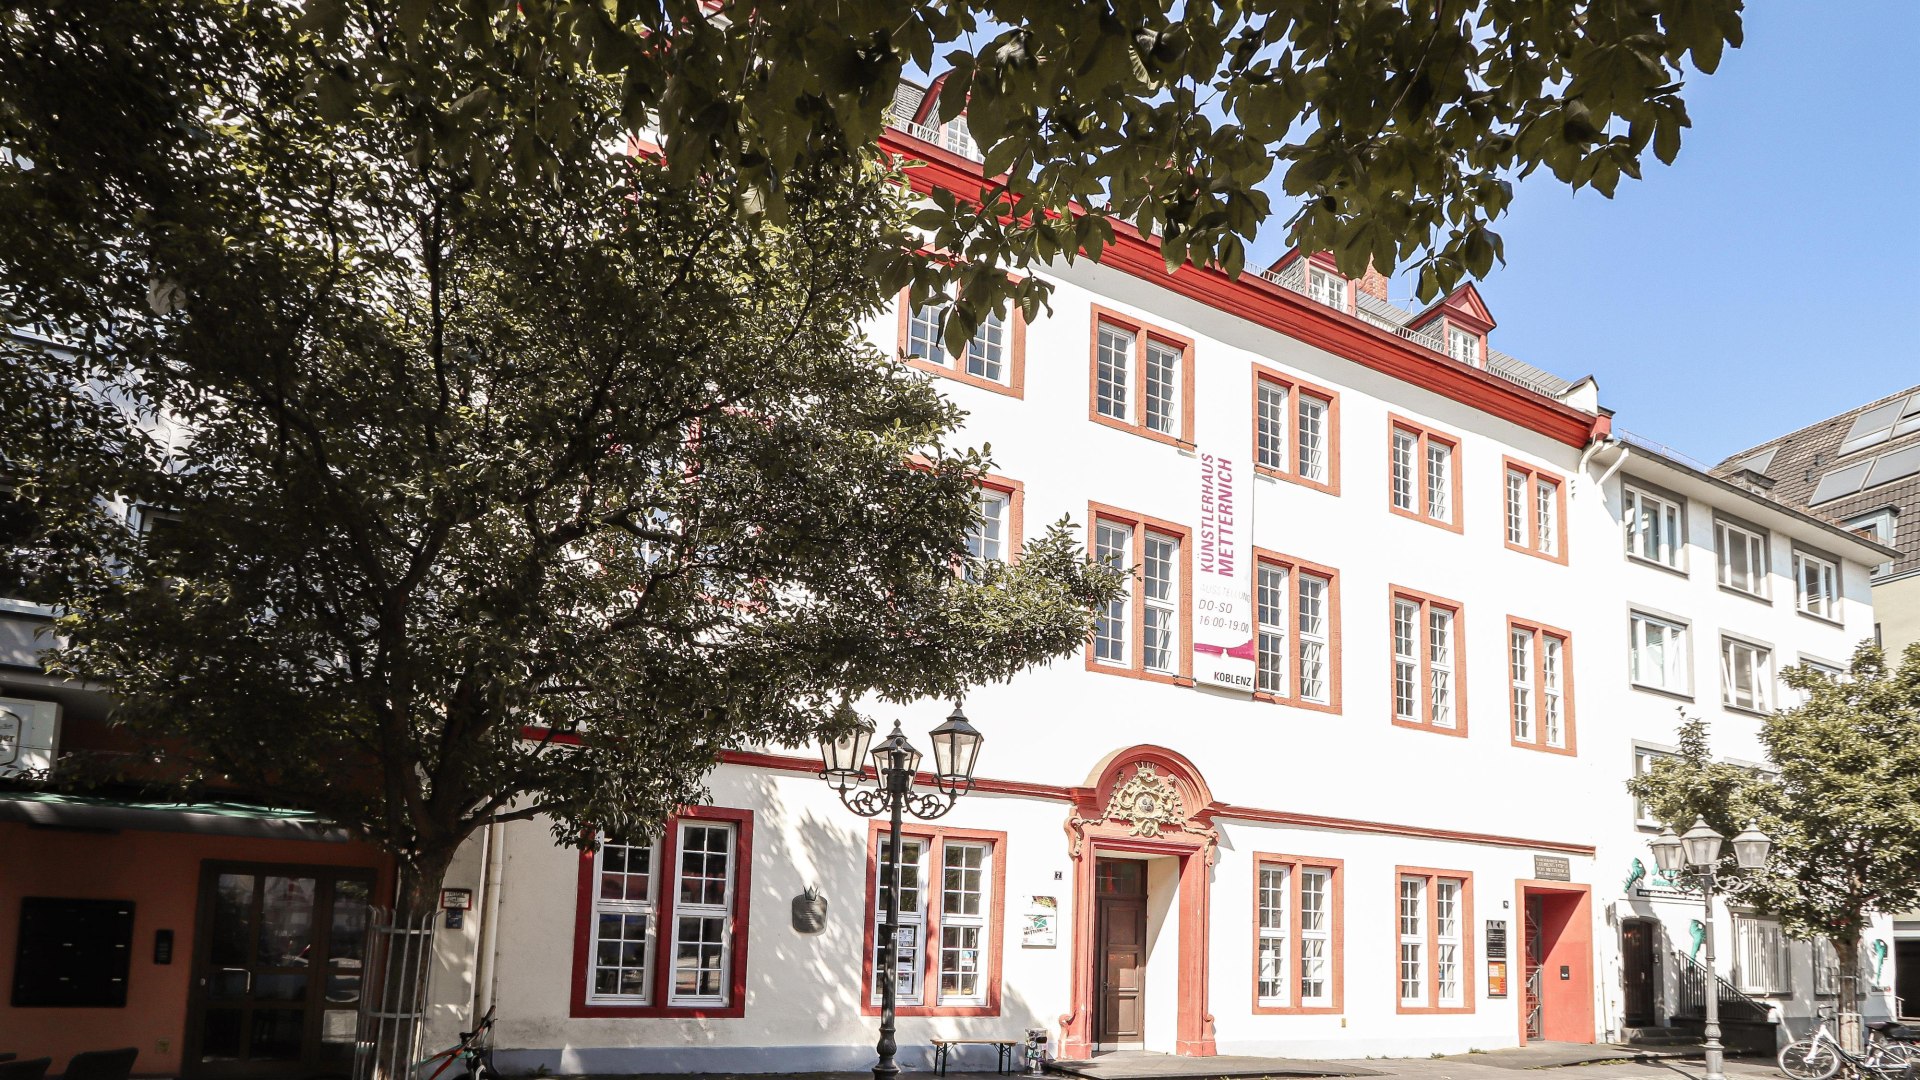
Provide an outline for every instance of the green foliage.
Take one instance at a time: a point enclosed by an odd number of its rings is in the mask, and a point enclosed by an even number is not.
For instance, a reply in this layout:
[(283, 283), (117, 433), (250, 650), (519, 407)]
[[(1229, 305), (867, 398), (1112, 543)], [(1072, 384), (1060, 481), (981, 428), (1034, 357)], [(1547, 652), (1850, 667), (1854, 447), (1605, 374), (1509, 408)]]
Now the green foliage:
[[(1890, 669), (1881, 650), (1869, 641), (1857, 649), (1846, 677), (1836, 678), (1812, 667), (1788, 668), (1781, 677), (1807, 701), (1764, 719), (1760, 734), (1772, 772), (1762, 773), (1712, 759), (1706, 724), (1695, 718), (1681, 725), (1679, 756), (1656, 761), (1649, 773), (1628, 782), (1633, 795), (1647, 802), (1657, 818), (1684, 833), (1698, 814), (1729, 838), (1754, 819), (1774, 840), (1773, 858), (1764, 872), (1734, 872), (1730, 845), (1724, 855), (1722, 885), (1731, 898), (1777, 916), (1790, 936), (1827, 939), (1836, 947), (1844, 975), (1854, 975), (1870, 913), (1908, 910), (1920, 904), (1920, 646), (1909, 647), (1899, 667)], [(1842, 1000), (1854, 990), (1845, 980)]]
[[(0, 338), (0, 395), (11, 421), (5, 460), (40, 519), (25, 565), (62, 608), (54, 669), (113, 687), (120, 721), (214, 784), (331, 815), (400, 854), (410, 892), (427, 896), (459, 841), (485, 822), (543, 814), (574, 844), (590, 829), (637, 835), (694, 800), (719, 750), (756, 743), (807, 744), (857, 699), (948, 698), (1077, 648), (1118, 575), (1087, 563), (1065, 521), (1030, 539), (1017, 566), (969, 566), (965, 542), (984, 454), (948, 445), (960, 415), (924, 376), (880, 355), (861, 332), (888, 299), (866, 268), (902, 243), (905, 212), (898, 175), (857, 154), (787, 172), (781, 215), (739, 216), (733, 193), (616, 152), (621, 83), (533, 52), (503, 18), (424, 37), (391, 20), (432, 5), (373, 6), (365, 17), (204, 2), (152, 19), (144, 5), (44, 5), (0, 24), (0, 321), (70, 344)], [(512, 120), (486, 103), (515, 84), (567, 86), (539, 115)], [(127, 527), (127, 507), (178, 510), (178, 521), (143, 535)], [(524, 157), (532, 139), (547, 169), (489, 169)], [(59, 105), (28, 90), (39, 80), (68, 97)]]
[[(1083, 254), (1097, 259), (1119, 221), (1159, 232), (1170, 268), (1186, 260), (1239, 273), (1254, 233), (1278, 212), (1295, 245), (1333, 252), (1348, 275), (1413, 264), (1423, 298), (1488, 271), (1503, 249), (1491, 226), (1513, 199), (1512, 180), (1544, 169), (1562, 183), (1611, 196), (1622, 177), (1640, 178), (1646, 154), (1671, 164), (1689, 122), (1681, 90), (1690, 70), (1709, 74), (1742, 38), (1742, 0), (1440, 0), (1412, 5), (1379, 0), (1070, 4), (1029, 0), (799, 0), (771, 5), (692, 0), (304, 0), (302, 24), (333, 46), (326, 62), (300, 71), (319, 113), (330, 118), (398, 106), (416, 157), (484, 182), (501, 170), (548, 175), (568, 158), (572, 139), (603, 140), (620, 129), (657, 131), (678, 183), (711, 182), (740, 212), (781, 221), (819, 163), (842, 165), (870, 154), (903, 73), (951, 71), (937, 99), (937, 118), (965, 115), (998, 185), (984, 201), (946, 201), (924, 227), (948, 261), (922, 258), (920, 238), (876, 254), (871, 267), (888, 287), (966, 283), (961, 311), (976, 322), (987, 308), (1042, 297), (1043, 282), (1012, 298), (1003, 269)], [(17, 38), (59, 28), (74, 64), (6, 87), (48, 111), (81, 103), (134, 106), (79, 138), (100, 147), (135, 146), (169, 120), (168, 90), (151, 78), (161, 49), (195, 50), (220, 28), (271, 17), (239, 0), (182, 0), (169, 6), (48, 0)], [(602, 116), (589, 101), (594, 73), (619, 79), (618, 110)], [(448, 45), (468, 51), (451, 69), (435, 58)]]

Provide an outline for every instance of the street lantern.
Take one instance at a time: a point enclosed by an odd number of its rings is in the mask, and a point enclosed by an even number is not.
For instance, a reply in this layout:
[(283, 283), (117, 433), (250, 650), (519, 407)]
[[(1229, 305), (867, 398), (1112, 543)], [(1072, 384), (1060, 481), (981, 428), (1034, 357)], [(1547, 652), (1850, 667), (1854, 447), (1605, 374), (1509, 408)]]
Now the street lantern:
[(1761, 869), (1765, 864), (1770, 852), (1772, 841), (1770, 837), (1759, 829), (1755, 821), (1750, 820), (1745, 829), (1732, 839), (1736, 862), (1742, 869), (1753, 870)]
[(974, 770), (983, 737), (968, 721), (957, 701), (953, 711), (944, 722), (931, 732), (935, 765), (935, 779), (942, 791), (955, 792), (970, 789)]
[(1717, 864), (1725, 837), (1706, 823), (1703, 816), (1697, 816), (1695, 824), (1681, 838), (1686, 851), (1687, 863), (1696, 868), (1706, 868)]
[(863, 719), (843, 734), (834, 738), (822, 738), (820, 744), (823, 766), (822, 776), (837, 792), (844, 792), (861, 782), (869, 744), (874, 733), (872, 722)]
[(936, 791), (916, 791), (914, 786), (922, 755), (906, 736), (898, 720), (888, 736), (870, 748), (875, 772), (871, 786), (862, 763), (875, 730), (872, 723), (863, 721), (839, 737), (821, 739), (823, 770), (821, 774), (848, 808), (865, 818), (888, 814), (889, 828), (881, 883), (884, 920), (880, 930), (874, 976), (881, 996), (881, 1016), (874, 1074), (876, 1080), (895, 1080), (900, 1070), (896, 1062), (896, 1009), (900, 865), (903, 812), (928, 821), (943, 816), (970, 790), (983, 736), (970, 724), (957, 703), (951, 715), (932, 732)]
[(1656, 864), (1662, 872), (1669, 875), (1679, 872), (1684, 867), (1684, 850), (1680, 838), (1670, 825), (1663, 828), (1659, 834), (1649, 845), (1653, 853)]
[[(1672, 877), (1686, 869), (1701, 887), (1702, 919), (1697, 925), (1703, 927), (1705, 1000), (1703, 1041), (1705, 1080), (1726, 1080), (1719, 1019), (1714, 926), (1714, 899), (1718, 882), (1718, 863), (1725, 837), (1707, 824), (1702, 814), (1684, 835), (1676, 835), (1672, 827), (1665, 827), (1649, 845), (1661, 870)], [(1740, 870), (1762, 869), (1770, 851), (1771, 839), (1752, 822), (1733, 841), (1735, 857)], [(1692, 960), (1683, 957), (1681, 962), (1691, 964)]]
[(876, 768), (881, 775), (883, 783), (891, 790), (891, 784), (887, 783), (890, 773), (904, 774), (908, 783), (917, 772), (922, 755), (905, 736), (900, 724), (897, 720), (894, 728), (887, 738), (873, 747), (872, 754)]

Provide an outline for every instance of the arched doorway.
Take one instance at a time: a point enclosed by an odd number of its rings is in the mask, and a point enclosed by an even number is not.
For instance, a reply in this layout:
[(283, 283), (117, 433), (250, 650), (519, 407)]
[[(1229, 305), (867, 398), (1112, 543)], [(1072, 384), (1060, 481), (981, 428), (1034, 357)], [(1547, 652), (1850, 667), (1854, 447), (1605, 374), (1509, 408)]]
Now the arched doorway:
[(1213, 1056), (1215, 1047), (1207, 996), (1208, 915), (1211, 867), (1217, 845), (1212, 795), (1192, 763), (1164, 747), (1141, 745), (1107, 755), (1080, 789), (1066, 823), (1070, 855), (1074, 859), (1072, 1011), (1062, 1016), (1061, 1057), (1084, 1060), (1097, 1050), (1137, 1047), (1197, 1056)]

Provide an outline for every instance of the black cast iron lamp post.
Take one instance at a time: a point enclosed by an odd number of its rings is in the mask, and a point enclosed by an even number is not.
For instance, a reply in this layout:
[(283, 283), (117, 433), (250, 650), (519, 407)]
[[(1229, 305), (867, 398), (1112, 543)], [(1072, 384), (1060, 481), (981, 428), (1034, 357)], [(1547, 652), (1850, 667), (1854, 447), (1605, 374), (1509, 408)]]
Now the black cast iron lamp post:
[(881, 991), (881, 1023), (873, 1074), (877, 1080), (892, 1080), (900, 1071), (896, 1061), (895, 1016), (897, 987), (898, 885), (903, 810), (925, 821), (941, 817), (950, 810), (959, 797), (972, 789), (974, 770), (983, 738), (956, 704), (951, 715), (931, 733), (934, 755), (933, 791), (914, 791), (914, 783), (922, 756), (907, 738), (897, 720), (891, 733), (871, 750), (874, 772), (870, 787), (864, 763), (875, 728), (864, 720), (837, 738), (821, 740), (822, 774), (848, 808), (865, 817), (890, 815), (886, 862), (881, 880), (885, 890), (885, 921), (881, 931), (881, 956), (874, 975)]
[[(1717, 882), (1716, 870), (1725, 838), (1698, 816), (1694, 825), (1683, 835), (1677, 835), (1669, 825), (1649, 844), (1658, 867), (1668, 875), (1689, 871), (1702, 882), (1704, 943), (1706, 955), (1704, 1052), (1707, 1080), (1724, 1080), (1724, 1050), (1720, 1040), (1718, 978), (1715, 970), (1714, 921), (1713, 898)], [(1770, 852), (1771, 839), (1752, 822), (1732, 840), (1736, 864), (1741, 870), (1763, 869)]]

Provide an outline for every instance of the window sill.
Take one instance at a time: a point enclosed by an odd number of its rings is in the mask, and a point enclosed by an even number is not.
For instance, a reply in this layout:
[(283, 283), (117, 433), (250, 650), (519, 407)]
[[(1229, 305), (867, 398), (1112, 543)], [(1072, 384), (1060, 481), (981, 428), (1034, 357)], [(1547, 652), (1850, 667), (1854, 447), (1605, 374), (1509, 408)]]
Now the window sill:
[(1821, 615), (1795, 607), (1796, 613), (1803, 617), (1829, 627), (1840, 628), (1844, 627), (1843, 621), (1837, 618)]
[(1719, 590), (1728, 594), (1737, 596), (1771, 607), (1773, 603), (1772, 598), (1767, 595), (1750, 591), (1723, 583), (1718, 583)]
[(1390, 501), (1389, 510), (1395, 516), (1414, 521), (1457, 534), (1463, 534), (1463, 526), (1459, 521), (1440, 519), (1431, 516), (1409, 511), (1394, 505)]
[(1144, 681), (1189, 687), (1194, 686), (1194, 681), (1190, 674), (1173, 674), (1143, 670), (1138, 668), (1110, 664), (1088, 657), (1085, 664), (1087, 671)]
[(1466, 1014), (1471, 1014), (1475, 1012), (1475, 1006), (1471, 1005), (1439, 1006), (1418, 1006), (1401, 1004), (1397, 1006), (1396, 1012), (1401, 1015)]
[(55, 609), (51, 606), (24, 600), (0, 597), (0, 615), (17, 615), (51, 620), (55, 615)]
[(1630, 689), (1682, 701), (1693, 702), (1695, 698), (1692, 692), (1672, 690), (1630, 681)]
[(1468, 733), (1465, 724), (1448, 727), (1435, 725), (1430, 723), (1403, 719), (1398, 717), (1393, 717), (1391, 723), (1397, 727), (1453, 737), (1466, 738)]
[(1627, 555), (1628, 562), (1685, 578), (1690, 578), (1690, 572), (1687, 567), (1670, 565), (1629, 551)]
[(1729, 711), (1760, 718), (1767, 718), (1773, 715), (1773, 710), (1738, 705), (1722, 701), (1722, 707)]
[(954, 366), (936, 363), (917, 356), (910, 356), (905, 358), (908, 365), (915, 369), (931, 373), (959, 383), (1018, 399), (1024, 399), (1024, 387), (1017, 383), (1005, 383), (973, 375)]
[(1539, 742), (1511, 739), (1511, 746), (1535, 752), (1568, 757), (1577, 757), (1577, 744), (1560, 747), (1552, 746)]
[(1196, 445), (1193, 440), (1165, 433), (1153, 431), (1140, 424), (1119, 420), (1093, 412), (1089, 417), (1094, 423), (1110, 428), (1187, 451), (1193, 451)]
[(1267, 703), (1334, 715), (1339, 715), (1342, 710), (1339, 701), (1319, 702), (1284, 696), (1257, 690), (1253, 695), (1255, 700)]
[(1255, 471), (1257, 476), (1273, 480), (1286, 482), (1301, 487), (1338, 497), (1340, 493), (1337, 473), (1327, 481), (1317, 481), (1286, 470), (1256, 464)]
[(588, 1003), (575, 1007), (570, 1013), (571, 1018), (667, 1018), (690, 1019), (738, 1019), (744, 1017), (744, 1005), (627, 1005), (606, 1003), (600, 1004)]
[(1336, 1015), (1344, 1011), (1340, 1004), (1322, 1005), (1304, 1005), (1296, 1006), (1256, 1003), (1251, 1010), (1254, 1015)]
[(1527, 555), (1545, 562), (1563, 566), (1567, 565), (1568, 560), (1565, 551), (1564, 545), (1555, 553), (1551, 554), (1543, 552), (1531, 547), (1503, 540), (1507, 549), (1519, 553)]
[[(895, 1015), (902, 1017), (996, 1017), (1000, 1015), (999, 1005), (990, 1003), (966, 1005), (897, 1005)], [(879, 1016), (883, 1009), (877, 1004), (862, 1004), (861, 1011), (862, 1016)]]

